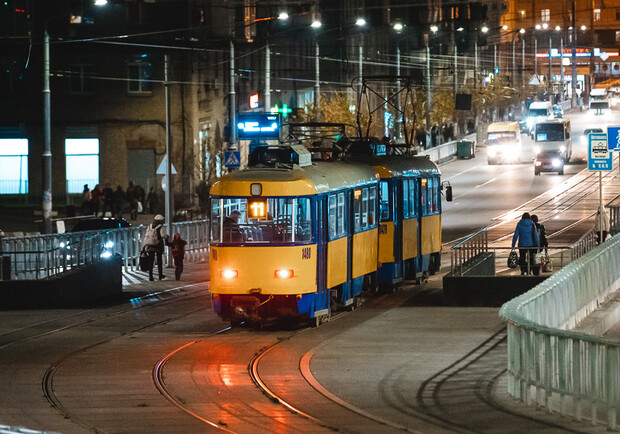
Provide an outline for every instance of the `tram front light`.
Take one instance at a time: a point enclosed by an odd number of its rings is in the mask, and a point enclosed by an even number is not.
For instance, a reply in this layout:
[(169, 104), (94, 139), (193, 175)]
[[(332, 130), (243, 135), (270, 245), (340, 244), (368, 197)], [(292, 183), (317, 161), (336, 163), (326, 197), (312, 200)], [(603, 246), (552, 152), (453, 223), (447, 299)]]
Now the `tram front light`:
[(284, 279), (292, 278), (294, 275), (294, 274), (293, 270), (289, 269), (280, 269), (275, 271), (275, 276), (279, 278)]
[(238, 270), (227, 269), (221, 270), (220, 273), (221, 277), (228, 280), (239, 277), (238, 276)]

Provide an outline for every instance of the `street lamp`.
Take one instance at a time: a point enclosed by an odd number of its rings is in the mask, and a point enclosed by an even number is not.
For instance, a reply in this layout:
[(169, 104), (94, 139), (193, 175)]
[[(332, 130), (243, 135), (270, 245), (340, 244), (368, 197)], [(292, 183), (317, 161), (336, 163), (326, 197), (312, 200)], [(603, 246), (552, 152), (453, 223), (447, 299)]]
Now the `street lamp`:
[[(43, 229), (44, 233), (52, 233), (52, 223), (51, 219), (52, 207), (52, 163), (51, 140), (51, 100), (50, 77), (50, 46), (48, 29), (48, 25), (51, 20), (59, 16), (46, 18), (44, 25), (43, 58), (43, 111), (44, 147), (42, 155), (43, 188), (42, 201), (42, 209)], [(107, 1), (98, 0), (93, 4), (98, 7), (107, 4)]]
[(288, 20), (289, 16), (287, 12), (283, 11), (281, 12), (280, 12), (277, 18), (277, 19), (281, 21), (285, 21)]
[(366, 24), (366, 23), (365, 19), (361, 18), (357, 18), (356, 23), (355, 21), (356, 26), (360, 27), (364, 27)]
[[(318, 109), (320, 106), (320, 80), (319, 57), (319, 48), (318, 37), (315, 33), (315, 74), (314, 97), (314, 102), (317, 115), (318, 117)], [(310, 27), (317, 30), (321, 27), (322, 23), (318, 19), (314, 19)]]

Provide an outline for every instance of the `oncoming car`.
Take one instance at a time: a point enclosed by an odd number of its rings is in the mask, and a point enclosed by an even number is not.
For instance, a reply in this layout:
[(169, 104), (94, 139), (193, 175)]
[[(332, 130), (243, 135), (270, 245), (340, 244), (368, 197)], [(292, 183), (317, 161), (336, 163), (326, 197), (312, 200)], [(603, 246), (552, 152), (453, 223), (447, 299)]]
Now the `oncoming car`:
[(564, 174), (564, 160), (560, 152), (556, 150), (543, 150), (536, 156), (534, 164), (534, 172), (535, 176), (539, 176), (541, 172), (557, 172), (559, 176)]

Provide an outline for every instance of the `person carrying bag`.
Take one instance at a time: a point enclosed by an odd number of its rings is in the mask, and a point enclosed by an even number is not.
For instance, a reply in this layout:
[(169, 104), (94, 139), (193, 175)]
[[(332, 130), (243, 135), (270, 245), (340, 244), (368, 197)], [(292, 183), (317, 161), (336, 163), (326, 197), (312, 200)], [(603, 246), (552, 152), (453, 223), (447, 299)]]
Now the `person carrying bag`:
[(143, 243), (143, 249), (150, 258), (147, 263), (145, 259), (145, 265), (148, 265), (149, 278), (150, 282), (154, 280), (153, 275), (153, 271), (155, 258), (157, 258), (159, 277), (160, 280), (165, 279), (162, 269), (163, 265), (164, 241), (163, 227), (164, 219), (163, 215), (156, 215), (152, 223), (147, 227)]
[(514, 249), (518, 240), (519, 256), (519, 264), (521, 268), (521, 275), (529, 274), (530, 270), (535, 272), (534, 254), (539, 244), (538, 234), (535, 225), (530, 218), (530, 214), (526, 212), (522, 215), (522, 219), (518, 223), (515, 229), (512, 241), (512, 248)]

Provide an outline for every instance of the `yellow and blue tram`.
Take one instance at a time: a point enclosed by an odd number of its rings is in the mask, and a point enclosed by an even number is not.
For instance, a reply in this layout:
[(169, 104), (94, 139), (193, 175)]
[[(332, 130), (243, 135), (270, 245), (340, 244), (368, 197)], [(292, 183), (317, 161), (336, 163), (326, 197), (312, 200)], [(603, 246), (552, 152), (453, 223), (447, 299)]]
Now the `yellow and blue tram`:
[(299, 165), (294, 152), (280, 149), (255, 167), (231, 173), (219, 179), (211, 188), (211, 253), (210, 260), (211, 290), (214, 311), (223, 319), (232, 323), (261, 320), (274, 317), (299, 316), (314, 319), (317, 324), (328, 317), (334, 307), (352, 307), (360, 304), (362, 291), (380, 284), (397, 284), (406, 271), (416, 277), (439, 267), (441, 244), (441, 212), (439, 170), (429, 159), (409, 157), (378, 157), (371, 161), (316, 161)]

